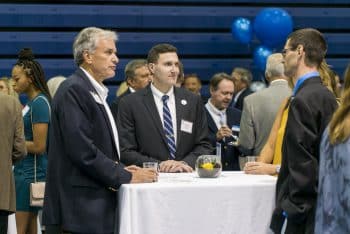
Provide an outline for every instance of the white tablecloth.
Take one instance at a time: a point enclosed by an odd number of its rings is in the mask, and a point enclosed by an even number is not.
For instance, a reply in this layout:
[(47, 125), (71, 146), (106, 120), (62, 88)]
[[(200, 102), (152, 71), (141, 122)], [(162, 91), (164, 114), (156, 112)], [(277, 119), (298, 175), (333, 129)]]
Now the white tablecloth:
[(240, 233), (244, 234), (255, 233), (269, 233), (269, 225), (274, 204), (276, 177), (261, 175), (247, 175), (240, 172), (223, 172), (220, 178), (206, 179), (200, 178), (194, 173), (171, 174), (161, 173), (158, 182), (150, 184), (130, 184), (122, 185), (119, 191), (119, 196), (120, 234), (223, 234)]

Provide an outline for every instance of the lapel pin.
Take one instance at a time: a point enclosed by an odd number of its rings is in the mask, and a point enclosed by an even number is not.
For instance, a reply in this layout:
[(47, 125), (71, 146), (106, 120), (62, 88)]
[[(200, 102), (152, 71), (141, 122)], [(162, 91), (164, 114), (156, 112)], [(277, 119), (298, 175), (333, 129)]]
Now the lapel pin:
[(182, 99), (181, 102), (182, 105), (186, 105), (187, 103), (188, 102), (184, 99)]

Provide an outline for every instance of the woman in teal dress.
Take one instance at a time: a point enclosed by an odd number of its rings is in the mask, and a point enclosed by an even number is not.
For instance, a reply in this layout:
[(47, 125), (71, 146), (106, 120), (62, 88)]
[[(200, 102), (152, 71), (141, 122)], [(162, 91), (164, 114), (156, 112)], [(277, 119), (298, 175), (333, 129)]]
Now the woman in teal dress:
[(350, 74), (345, 76), (344, 91), (339, 108), (334, 114), (328, 128), (325, 130), (320, 147), (319, 185), (315, 225), (315, 233), (320, 234), (334, 233), (338, 234), (345, 233), (350, 233)]
[[(37, 234), (37, 215), (39, 208), (30, 206), (29, 201), (30, 194), (29, 189), (30, 183), (34, 182), (34, 164), (36, 160), (36, 174), (37, 181), (45, 181), (47, 158), (46, 153), (46, 146), (48, 134), (48, 130), (50, 121), (50, 97), (41, 65), (35, 61), (31, 49), (23, 49), (19, 54), (19, 58), (12, 71), (12, 77), (14, 81), (14, 88), (17, 93), (24, 94), (28, 97), (28, 102), (22, 111), (24, 125), (26, 144), (28, 154), (24, 159), (16, 163), (14, 170), (16, 189), (16, 216), (17, 234), (23, 234), (28, 233), (33, 234)], [(34, 157), (36, 154), (36, 159)]]

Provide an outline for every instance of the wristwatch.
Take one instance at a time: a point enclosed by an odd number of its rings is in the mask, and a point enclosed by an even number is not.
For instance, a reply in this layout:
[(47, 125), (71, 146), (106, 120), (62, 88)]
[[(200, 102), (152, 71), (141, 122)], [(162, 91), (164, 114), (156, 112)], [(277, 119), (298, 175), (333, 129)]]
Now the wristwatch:
[(282, 165), (277, 165), (276, 168), (276, 174), (279, 174), (281, 166)]

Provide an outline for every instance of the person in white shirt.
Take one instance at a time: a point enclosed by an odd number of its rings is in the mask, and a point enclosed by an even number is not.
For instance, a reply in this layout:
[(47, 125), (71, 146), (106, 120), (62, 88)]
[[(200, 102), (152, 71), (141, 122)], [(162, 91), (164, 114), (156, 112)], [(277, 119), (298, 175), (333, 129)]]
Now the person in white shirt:
[(74, 74), (62, 83), (55, 96), (52, 106), (52, 123), (50, 131), (47, 176), (43, 215), (43, 223), (46, 227), (48, 234), (50, 228), (58, 227), (65, 231), (73, 233), (114, 233), (117, 229), (116, 220), (117, 196), (116, 191), (122, 184), (129, 183), (152, 182), (157, 181), (158, 172), (154, 169), (133, 166), (125, 167), (120, 161), (119, 135), (112, 114), (106, 101), (108, 90), (102, 82), (107, 79), (115, 76), (116, 67), (119, 61), (115, 44), (117, 37), (115, 32), (93, 27), (89, 27), (82, 30), (75, 39), (73, 47), (74, 51), (74, 60), (79, 67)]

